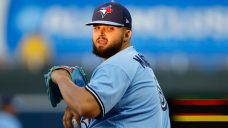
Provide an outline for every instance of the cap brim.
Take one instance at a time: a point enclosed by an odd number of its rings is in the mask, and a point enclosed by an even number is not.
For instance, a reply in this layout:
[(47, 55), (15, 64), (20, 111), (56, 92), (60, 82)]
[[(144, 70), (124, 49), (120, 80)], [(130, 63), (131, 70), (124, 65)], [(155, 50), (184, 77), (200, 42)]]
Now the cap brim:
[(125, 24), (120, 24), (115, 22), (107, 21), (94, 21), (86, 24), (87, 26), (99, 24), (110, 25), (123, 27), (124, 25)]

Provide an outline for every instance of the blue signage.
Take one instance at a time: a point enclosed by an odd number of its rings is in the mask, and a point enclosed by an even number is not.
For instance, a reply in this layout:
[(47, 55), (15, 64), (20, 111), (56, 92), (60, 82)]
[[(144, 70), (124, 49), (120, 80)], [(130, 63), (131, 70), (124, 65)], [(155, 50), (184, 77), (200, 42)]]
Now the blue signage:
[[(208, 56), (212, 57), (214, 56), (213, 60), (222, 59), (227, 58), (228, 52), (228, 1), (204, 0), (199, 1), (197, 0), (186, 1), (180, 0), (174, 0), (170, 1), (162, 0), (153, 1), (147, 0), (141, 0), (121, 1), (117, 1), (128, 7), (132, 15), (133, 23), (133, 31), (132, 44), (140, 51), (148, 55), (160, 57), (164, 55), (183, 55), (190, 61), (201, 60), (206, 60), (204, 61), (195, 61), (198, 63), (202, 64), (211, 62), (206, 61)], [(8, 10), (6, 31), (7, 45), (10, 55), (15, 56), (23, 43), (33, 37), (34, 35), (40, 37), (40, 41), (49, 47), (50, 52), (54, 57), (54, 61), (68, 61), (63, 57), (68, 55), (73, 56), (83, 56), (91, 53), (92, 44), (91, 39), (91, 27), (85, 26), (85, 23), (90, 22), (94, 8), (98, 5), (106, 1), (107, 0), (94, 1), (58, 0), (54, 1), (50, 0), (11, 0)]]

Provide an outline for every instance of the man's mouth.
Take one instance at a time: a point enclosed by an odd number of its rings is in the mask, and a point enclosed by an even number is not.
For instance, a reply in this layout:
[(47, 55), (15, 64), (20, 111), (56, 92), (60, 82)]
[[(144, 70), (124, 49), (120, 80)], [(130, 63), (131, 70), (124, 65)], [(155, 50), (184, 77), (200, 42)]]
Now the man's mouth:
[(103, 37), (100, 37), (97, 39), (98, 47), (102, 47), (106, 45), (108, 41), (107, 39)]

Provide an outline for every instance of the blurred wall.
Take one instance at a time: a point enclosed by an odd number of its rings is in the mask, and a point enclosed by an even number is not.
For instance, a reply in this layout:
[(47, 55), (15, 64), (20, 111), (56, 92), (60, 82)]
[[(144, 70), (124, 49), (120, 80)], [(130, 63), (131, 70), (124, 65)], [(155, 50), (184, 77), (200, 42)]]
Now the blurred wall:
[(7, 56), (8, 58), (7, 53), (7, 48), (6, 44), (7, 46), (6, 39), (6, 33), (5, 29), (6, 31), (5, 25), (6, 27), (7, 22), (6, 20), (9, 3), (9, 1), (7, 0), (2, 0), (4, 1), (0, 1), (0, 64), (4, 65), (2, 64), (6, 63), (7, 59), (8, 59)]

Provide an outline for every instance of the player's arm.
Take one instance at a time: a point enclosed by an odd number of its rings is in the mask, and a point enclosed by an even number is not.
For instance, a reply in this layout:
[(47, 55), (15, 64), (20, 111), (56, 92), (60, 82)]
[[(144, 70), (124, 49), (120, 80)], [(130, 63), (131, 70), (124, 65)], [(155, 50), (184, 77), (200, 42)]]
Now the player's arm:
[(53, 71), (51, 75), (52, 81), (57, 84), (60, 90), (64, 100), (68, 106), (72, 109), (73, 109), (79, 113), (79, 115), (90, 118), (94, 118), (98, 116), (101, 112), (100, 107), (97, 101), (94, 96), (83, 87), (74, 86), (76, 85), (73, 83), (69, 74), (66, 70), (55, 70), (57, 71)]

